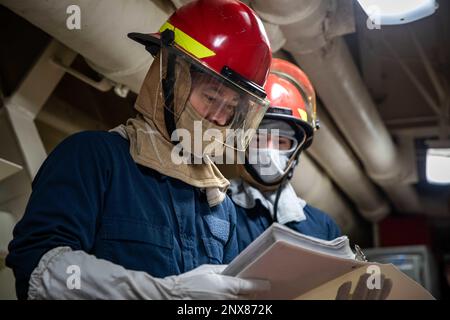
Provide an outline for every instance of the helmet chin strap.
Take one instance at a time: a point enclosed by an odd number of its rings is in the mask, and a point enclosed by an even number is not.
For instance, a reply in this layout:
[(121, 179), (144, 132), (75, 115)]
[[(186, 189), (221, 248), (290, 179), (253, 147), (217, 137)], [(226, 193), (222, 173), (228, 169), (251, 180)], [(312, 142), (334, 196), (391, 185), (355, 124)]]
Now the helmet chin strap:
[[(172, 138), (172, 133), (176, 130), (176, 126), (174, 112), (174, 95), (175, 73), (175, 54), (171, 50), (167, 50), (168, 56), (167, 60), (167, 64), (166, 77), (161, 80), (163, 90), (165, 107), (164, 108), (164, 120), (167, 132), (170, 138)], [(172, 30), (166, 29), (161, 35), (161, 41), (163, 46), (168, 47), (173, 45), (174, 41), (175, 34)], [(178, 138), (176, 138), (171, 140), (174, 145), (178, 142)]]
[(278, 204), (281, 193), (286, 183), (290, 178), (288, 177), (291, 176), (292, 178), (292, 174), (289, 173), (292, 172), (293, 172), (293, 168), (287, 173), (289, 174), (285, 174), (278, 188), (274, 204), (274, 211), (273, 222), (278, 222), (278, 216), (277, 218), (278, 208)]

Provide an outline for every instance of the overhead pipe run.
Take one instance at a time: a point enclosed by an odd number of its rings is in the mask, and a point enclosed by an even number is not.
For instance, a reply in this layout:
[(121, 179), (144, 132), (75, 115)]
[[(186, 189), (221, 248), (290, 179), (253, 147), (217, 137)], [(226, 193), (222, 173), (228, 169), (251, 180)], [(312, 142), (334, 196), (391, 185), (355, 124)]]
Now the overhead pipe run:
[(405, 170), (409, 167), (399, 153), (379, 115), (373, 102), (355, 66), (347, 47), (342, 38), (336, 38), (320, 52), (305, 54), (293, 53), (294, 57), (309, 75), (328, 110), (337, 125), (363, 164), (368, 175), (384, 189), (398, 210), (408, 212), (417, 212), (421, 211), (417, 195), (412, 186), (404, 182), (409, 177), (409, 172)]
[(391, 184), (400, 182), (402, 177), (402, 163), (399, 158), (395, 147), (370, 97), (364, 84), (361, 80), (343, 39), (336, 38), (320, 52), (312, 54), (301, 54), (293, 53), (294, 58), (298, 61), (305, 71), (312, 79), (316, 89), (336, 123), (365, 166), (368, 173), (374, 180)]
[(375, 222), (381, 220), (390, 213), (390, 207), (386, 200), (381, 196), (370, 179), (368, 178), (360, 164), (350, 149), (333, 126), (331, 121), (327, 115), (319, 110), (318, 114), (320, 120), (321, 128), (315, 135), (315, 141), (307, 151), (320, 165), (353, 202), (363, 217), (370, 221)]
[[(119, 85), (119, 89), (123, 89), (123, 85), (138, 93), (152, 60), (151, 56), (137, 43), (128, 39), (126, 35), (130, 32), (151, 32), (158, 29), (167, 19), (174, 9), (172, 3), (161, 0), (132, 0), (127, 1), (119, 0), (50, 0), (46, 1), (24, 0), (19, 1), (13, 0), (2, 0), (2, 4), (30, 22), (84, 57), (92, 68), (110, 80)], [(68, 6), (77, 5), (80, 9), (81, 30), (70, 30), (66, 24), (69, 15), (66, 11)]]
[(352, 234), (353, 237), (357, 237), (359, 228), (352, 210), (348, 203), (342, 196), (329, 178), (314, 162), (306, 153), (301, 156), (299, 167), (294, 171), (294, 175), (291, 181), (292, 185), (295, 190), (307, 203), (328, 213), (334, 219), (341, 229), (343, 234)]
[[(343, 39), (335, 36), (353, 31), (348, 27), (340, 28), (341, 34), (331, 34), (330, 25), (334, 15), (339, 11), (353, 21), (352, 11), (346, 10), (338, 10), (340, 5), (349, 5), (351, 1), (305, 0), (282, 0), (275, 3), (269, 0), (254, 0), (250, 3), (267, 23), (279, 25), (286, 41), (283, 48), (289, 51), (297, 62), (304, 70), (308, 74), (331, 116), (362, 163), (370, 178), (383, 188), (398, 210), (406, 212), (420, 212), (421, 208), (417, 194), (411, 185), (406, 182), (409, 172), (405, 172), (408, 167), (399, 153), (379, 115), (367, 89), (362, 80), (345, 43)], [(274, 38), (274, 44), (280, 41)], [(337, 19), (342, 21), (346, 19)]]
[[(266, 23), (273, 26), (279, 26), (282, 36), (291, 46), (295, 45), (293, 39), (296, 39), (301, 34), (301, 41), (295, 42), (296, 47), (296, 51), (313, 51), (320, 48), (328, 42), (323, 31), (323, 22), (328, 12), (328, 7), (332, 5), (329, 1), (305, 0), (300, 1), (292, 0), (282, 0), (278, 1), (264, 0), (252, 0), (251, 5), (262, 19)], [(270, 42), (275, 44), (281, 42), (276, 38), (272, 38), (269, 33)], [(282, 48), (276, 46), (272, 46), (273, 52)]]

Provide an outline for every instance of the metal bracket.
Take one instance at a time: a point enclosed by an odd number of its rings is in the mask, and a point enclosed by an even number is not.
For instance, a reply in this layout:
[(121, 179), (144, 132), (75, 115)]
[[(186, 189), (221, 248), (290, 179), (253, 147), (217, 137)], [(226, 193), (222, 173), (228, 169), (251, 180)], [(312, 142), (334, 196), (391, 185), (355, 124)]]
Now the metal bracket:
[(114, 88), (114, 92), (119, 96), (123, 98), (127, 96), (129, 92), (129, 88), (124, 85), (115, 82), (111, 80), (103, 77), (101, 81), (96, 81), (90, 78), (89, 77), (65, 64), (55, 57), (51, 58), (51, 62), (56, 66), (62, 70), (68, 73), (81, 81), (89, 85), (102, 92), (107, 92)]
[(92, 79), (80, 72), (74, 69), (69, 66), (64, 64), (55, 57), (52, 57), (50, 60), (54, 65), (78, 79), (87, 84), (95, 88), (100, 91), (105, 92), (110, 91), (113, 87), (112, 82), (104, 77), (101, 81), (96, 81)]

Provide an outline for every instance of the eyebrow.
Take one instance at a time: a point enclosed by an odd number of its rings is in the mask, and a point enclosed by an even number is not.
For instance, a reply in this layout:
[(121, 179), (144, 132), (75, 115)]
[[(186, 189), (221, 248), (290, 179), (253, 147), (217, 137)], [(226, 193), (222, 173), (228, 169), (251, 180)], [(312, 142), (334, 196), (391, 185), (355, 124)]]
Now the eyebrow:
[[(206, 92), (210, 94), (217, 94), (215, 93), (220, 92), (220, 88), (213, 84), (209, 85), (208, 83), (205, 91)], [(236, 94), (236, 95), (231, 101), (236, 103), (237, 104), (239, 103), (240, 99), (238, 94)]]

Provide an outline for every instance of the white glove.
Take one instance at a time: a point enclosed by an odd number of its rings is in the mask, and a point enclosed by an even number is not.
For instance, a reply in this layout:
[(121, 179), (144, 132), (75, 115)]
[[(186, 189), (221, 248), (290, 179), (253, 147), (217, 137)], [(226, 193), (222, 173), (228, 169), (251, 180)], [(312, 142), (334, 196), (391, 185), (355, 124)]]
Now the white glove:
[(270, 282), (265, 280), (256, 280), (242, 279), (229, 276), (221, 275), (221, 272), (225, 269), (226, 265), (203, 265), (193, 270), (178, 276), (169, 276), (162, 280), (170, 282), (171, 291), (174, 298), (179, 299), (250, 299), (255, 293), (270, 290)]
[[(255, 293), (269, 289), (270, 285), (268, 281), (258, 280), (245, 280), (219, 274), (225, 267), (217, 265), (203, 265), (189, 272), (176, 276), (171, 276), (164, 278), (155, 278), (144, 272), (128, 270), (119, 265), (114, 264), (106, 260), (99, 259), (82, 251), (73, 251), (68, 247), (58, 247), (47, 252), (42, 258), (30, 277), (28, 299), (230, 299), (249, 298)], [(79, 271), (78, 275), (69, 271), (75, 269)], [(78, 288), (77, 281), (72, 280), (79, 275)]]

